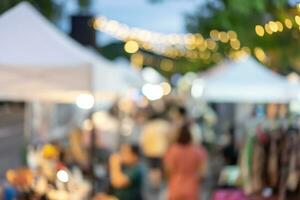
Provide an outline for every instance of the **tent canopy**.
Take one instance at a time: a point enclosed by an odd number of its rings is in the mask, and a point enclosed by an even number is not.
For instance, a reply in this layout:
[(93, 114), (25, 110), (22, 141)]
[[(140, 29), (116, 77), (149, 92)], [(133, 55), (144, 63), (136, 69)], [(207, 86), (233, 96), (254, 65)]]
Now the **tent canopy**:
[(268, 69), (253, 58), (249, 56), (247, 56), (234, 61), (225, 61), (207, 72), (201, 74), (198, 84), (202, 84), (203, 91), (202, 94), (202, 98), (207, 101), (214, 102), (242, 102), (255, 103), (282, 102), (282, 103), (291, 101), (296, 95), (294, 86), (291, 85), (286, 78)]
[(113, 64), (99, 55), (88, 50), (58, 30), (37, 11), (29, 3), (23, 2), (0, 16), (0, 42), (1, 46), (0, 51), (0, 99), (30, 101), (36, 100), (60, 102), (74, 102), (79, 94), (93, 92), (97, 98), (111, 97), (124, 91), (124, 82), (118, 84), (114, 78), (125, 75), (119, 70), (115, 70)]

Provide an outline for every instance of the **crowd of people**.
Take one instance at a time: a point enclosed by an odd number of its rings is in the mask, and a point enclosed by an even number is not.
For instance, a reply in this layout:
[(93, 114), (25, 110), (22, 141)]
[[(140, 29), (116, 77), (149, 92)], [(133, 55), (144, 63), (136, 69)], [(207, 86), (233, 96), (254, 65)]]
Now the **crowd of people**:
[[(96, 195), (95, 199), (100, 200), (116, 197), (121, 200), (136, 200), (145, 199), (145, 195), (150, 194), (154, 199), (158, 199), (163, 184), (167, 182), (167, 199), (172, 200), (182, 199), (199, 200), (200, 184), (205, 172), (206, 156), (206, 151), (196, 138), (191, 132), (193, 123), (188, 117), (185, 108), (178, 106), (173, 106), (164, 114), (155, 114), (148, 119), (139, 129), (140, 131), (138, 139), (134, 138), (128, 140), (122, 144), (119, 151), (111, 153), (108, 159), (108, 187)], [(131, 136), (136, 138), (136, 135)]]
[[(260, 120), (256, 117), (252, 127), (244, 130), (243, 139), (238, 141), (235, 126), (230, 126), (219, 135), (218, 143), (210, 144), (205, 136), (205, 131), (199, 118), (192, 117), (191, 111), (180, 105), (170, 103), (163, 106), (152, 105), (140, 108), (118, 105), (117, 110), (114, 105), (111, 110), (89, 114), (88, 120), (83, 120), (82, 127), (73, 129), (64, 140), (29, 147), (27, 153), (27, 163), (28, 169), (23, 169), (7, 172), (7, 179), (13, 187), (7, 187), (5, 200), (10, 200), (19, 195), (20, 199), (60, 199), (55, 197), (61, 196), (66, 199), (121, 200), (186, 200), (229, 199), (246, 199), (263, 196), (273, 197), (280, 194), (283, 200), (288, 192), (290, 198), (299, 194), (299, 134), (299, 129), (289, 129), (294, 123), (290, 124), (287, 117), (276, 118), (268, 115)], [(211, 188), (206, 188), (209, 181), (213, 181)], [(203, 196), (203, 192), (209, 192), (208, 196)], [(295, 122), (295, 118), (290, 121)]]
[[(3, 194), (5, 200), (17, 199), (60, 199), (57, 197), (78, 199), (85, 198), (99, 200), (117, 199), (122, 200), (163, 199), (175, 200), (179, 199), (199, 200), (200, 184), (205, 172), (207, 154), (205, 149), (202, 145), (200, 133), (195, 122), (184, 107), (175, 104), (165, 105), (158, 109), (153, 105), (142, 108), (134, 108), (122, 107), (130, 111), (130, 113), (120, 109), (120, 105), (114, 106), (108, 111), (102, 111), (89, 114), (87, 119), (83, 121), (82, 126), (72, 129), (65, 139), (29, 145), (26, 155), (27, 167), (9, 171), (6, 178), (9, 184), (4, 187)], [(60, 174), (67, 174), (67, 180), (61, 179)], [(18, 177), (25, 177), (26, 181), (19, 181)], [(81, 194), (77, 193), (81, 187)]]

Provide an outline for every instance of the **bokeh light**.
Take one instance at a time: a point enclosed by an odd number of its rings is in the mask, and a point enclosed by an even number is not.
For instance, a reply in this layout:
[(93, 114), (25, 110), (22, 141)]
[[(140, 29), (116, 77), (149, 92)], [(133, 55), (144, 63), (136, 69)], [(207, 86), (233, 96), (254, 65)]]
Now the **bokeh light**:
[(124, 50), (128, 53), (132, 53), (131, 54), (135, 53), (139, 50), (139, 46), (137, 42), (132, 40), (130, 40), (126, 42), (124, 46)]

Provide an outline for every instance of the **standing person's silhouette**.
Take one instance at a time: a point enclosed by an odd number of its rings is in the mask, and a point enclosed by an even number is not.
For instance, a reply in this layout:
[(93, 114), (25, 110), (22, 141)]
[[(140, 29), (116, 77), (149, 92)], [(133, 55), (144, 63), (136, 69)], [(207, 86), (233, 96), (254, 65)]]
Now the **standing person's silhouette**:
[(204, 174), (205, 163), (206, 157), (206, 152), (203, 147), (193, 146), (191, 133), (190, 133), (188, 124), (185, 124), (181, 129), (179, 133), (175, 144), (171, 145), (165, 157), (164, 161), (165, 169), (168, 175), (169, 180), (168, 183), (168, 200), (198, 200), (200, 181)]

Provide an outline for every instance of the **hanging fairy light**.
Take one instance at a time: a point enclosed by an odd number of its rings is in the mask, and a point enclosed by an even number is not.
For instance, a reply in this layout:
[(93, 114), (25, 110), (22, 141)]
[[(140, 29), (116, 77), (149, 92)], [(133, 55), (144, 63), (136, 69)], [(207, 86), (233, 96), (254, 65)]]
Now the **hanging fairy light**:
[[(93, 26), (95, 29), (105, 33), (117, 39), (125, 42), (124, 49), (127, 53), (134, 54), (140, 49), (141, 49), (171, 58), (175, 58), (186, 57), (190, 59), (203, 59), (207, 60), (207, 56), (218, 50), (218, 46), (217, 42), (227, 43), (233, 40), (235, 44), (241, 44), (240, 43), (236, 32), (231, 30), (225, 31), (211, 30), (209, 38), (205, 38), (199, 33), (191, 34), (193, 33), (182, 34), (178, 34), (174, 33), (170, 34), (164, 34), (138, 28), (132, 28), (127, 26), (127, 25), (114, 20), (107, 19), (106, 17), (97, 17), (94, 21)], [(207, 50), (212, 52), (206, 52)], [(239, 46), (241, 45), (234, 45)]]
[(93, 96), (90, 94), (81, 94), (77, 97), (76, 102), (76, 104), (79, 108), (89, 110), (87, 109), (91, 109), (94, 105), (95, 101)]
[(293, 26), (292, 21), (290, 19), (286, 18), (284, 22), (285, 26), (289, 29), (291, 29)]
[(254, 50), (254, 53), (256, 57), (260, 62), (265, 63), (266, 61), (266, 55), (264, 51), (262, 51), (264, 50), (258, 47), (257, 46)]
[(256, 25), (255, 29), (256, 33), (258, 36), (263, 37), (265, 33), (265, 32), (264, 28), (260, 25)]
[(130, 40), (126, 42), (124, 46), (124, 50), (128, 53), (132, 54), (137, 52), (139, 50), (139, 46), (137, 42), (132, 40)]
[[(293, 22), (291, 18), (285, 18), (282, 22), (280, 21), (270, 21), (266, 23), (262, 26), (263, 25), (256, 25), (255, 27), (255, 31), (258, 36), (263, 37), (265, 34), (266, 33), (270, 35), (274, 34), (272, 33), (283, 32), (284, 30), (284, 28), (291, 29), (292, 29), (294, 25), (293, 23), (297, 24), (299, 26), (295, 28), (299, 28), (300, 26), (300, 17), (299, 15), (295, 15), (293, 18)], [(299, 2), (296, 6), (298, 12), (300, 12), (300, 4)]]

